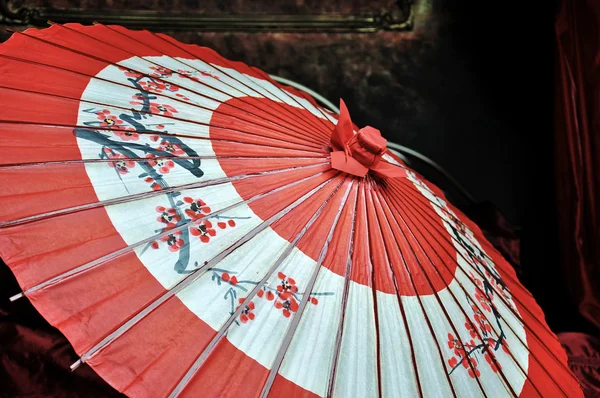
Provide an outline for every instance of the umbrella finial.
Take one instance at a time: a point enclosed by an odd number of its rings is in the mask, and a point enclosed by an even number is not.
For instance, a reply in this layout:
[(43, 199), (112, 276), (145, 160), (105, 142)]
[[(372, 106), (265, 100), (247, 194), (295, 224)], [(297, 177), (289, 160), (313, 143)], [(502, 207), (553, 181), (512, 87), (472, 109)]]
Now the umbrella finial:
[(331, 139), (331, 145), (333, 149), (331, 153), (331, 159), (332, 167), (336, 169), (355, 176), (364, 177), (370, 169), (377, 174), (384, 177), (400, 177), (405, 176), (404, 170), (398, 167), (385, 162), (381, 162), (383, 156), (387, 149), (387, 140), (381, 136), (380, 131), (372, 127), (367, 126), (356, 132), (350, 117), (349, 112), (343, 100), (340, 98), (340, 114), (336, 125), (333, 131)]

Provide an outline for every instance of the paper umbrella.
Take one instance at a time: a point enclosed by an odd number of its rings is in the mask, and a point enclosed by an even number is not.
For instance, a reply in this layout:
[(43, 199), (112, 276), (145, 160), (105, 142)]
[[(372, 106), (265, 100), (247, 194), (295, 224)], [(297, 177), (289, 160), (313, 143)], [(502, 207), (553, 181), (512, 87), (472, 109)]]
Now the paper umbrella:
[(530, 293), (520, 283), (511, 267), (483, 236), (478, 227), (444, 199), (444, 194), (386, 149), (386, 141), (374, 127), (356, 128), (343, 104), (339, 119), (302, 92), (279, 85), (258, 69), (224, 59), (211, 49), (181, 43), (167, 36), (115, 26), (66, 24), (16, 33), (0, 47), (0, 254), (17, 278), (25, 296), (47, 320), (65, 335), (81, 359), (116, 389), (130, 396), (280, 397), (319, 396), (359, 397), (582, 396), (578, 383), (568, 369), (565, 354)]

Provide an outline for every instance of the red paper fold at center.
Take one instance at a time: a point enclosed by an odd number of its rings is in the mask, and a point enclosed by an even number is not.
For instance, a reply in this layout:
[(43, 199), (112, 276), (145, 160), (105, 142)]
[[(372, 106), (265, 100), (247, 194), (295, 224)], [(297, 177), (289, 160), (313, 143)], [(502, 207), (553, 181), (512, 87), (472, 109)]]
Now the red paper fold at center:
[(403, 177), (407, 176), (403, 168), (381, 161), (387, 149), (387, 140), (381, 136), (380, 131), (372, 127), (368, 126), (360, 129), (358, 133), (355, 132), (353, 126), (348, 110), (343, 100), (340, 100), (340, 113), (338, 122), (332, 133), (331, 144), (333, 150), (331, 153), (331, 160), (332, 168), (342, 171), (355, 176), (364, 177), (370, 170), (375, 174), (385, 178)]

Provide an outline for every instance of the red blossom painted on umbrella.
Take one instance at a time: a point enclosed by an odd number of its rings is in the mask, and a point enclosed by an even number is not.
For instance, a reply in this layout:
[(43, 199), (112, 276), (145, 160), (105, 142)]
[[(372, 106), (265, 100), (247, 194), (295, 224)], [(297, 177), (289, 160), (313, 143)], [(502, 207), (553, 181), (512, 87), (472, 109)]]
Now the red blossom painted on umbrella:
[(226, 222), (222, 221), (217, 222), (217, 226), (221, 229), (225, 229), (229, 226), (230, 227), (235, 227), (236, 225), (235, 220), (231, 219)]
[(478, 288), (475, 292), (475, 297), (480, 304), (483, 309), (488, 312), (491, 312), (491, 308), (489, 304), (489, 301), (484, 293), (479, 289)]
[(464, 343), (464, 346), (466, 350), (470, 350), (476, 347), (476, 343), (472, 339), (469, 341)]
[(179, 69), (178, 72), (181, 75), (195, 81), (199, 81), (200, 80), (198, 76), (195, 75), (199, 73), (201, 76), (210, 77), (220, 81), (220, 77), (211, 73), (207, 71), (198, 71), (198, 72), (181, 69)]
[(146, 91), (157, 93), (161, 93), (165, 88), (166, 90), (166, 84), (160, 83), (162, 82), (148, 81), (143, 81), (139, 83), (142, 88)]
[(448, 346), (450, 349), (454, 349), (457, 344), (458, 340), (454, 338), (454, 337), (452, 334), (448, 333)]
[(234, 275), (232, 276), (225, 272), (223, 274), (222, 272), (221, 279), (225, 282), (227, 282), (231, 284), (232, 285), (236, 285), (238, 282), (238, 280), (236, 276)]
[(150, 76), (157, 78), (164, 78), (169, 77), (174, 73), (170, 70), (164, 67), (160, 66), (151, 66), (150, 69), (154, 72), (150, 73)]
[(116, 162), (109, 162), (108, 164), (115, 169), (118, 173), (123, 175), (129, 173), (129, 169), (133, 168), (136, 164), (134, 161), (130, 160), (124, 160), (128, 158), (127, 157), (121, 154), (117, 154), (114, 156), (109, 158), (114, 159), (123, 159)]
[(451, 350), (452, 348), (455, 355), (446, 361), (453, 371), (460, 363), (465, 369), (468, 369), (469, 376), (473, 378), (480, 376), (480, 372), (477, 368), (478, 364), (477, 360), (469, 355), (471, 355), (465, 350), (473, 350), (476, 346), (473, 340), (470, 341), (464, 344), (464, 348), (460, 343), (450, 332), (448, 335), (448, 345)]
[(202, 71), (200, 71), (200, 74), (203, 76), (205, 76), (213, 78), (217, 80), (221, 80), (220, 79), (218, 76), (211, 74), (213, 73)]
[[(169, 117), (173, 117), (175, 113), (179, 113), (173, 106), (166, 104), (161, 104), (150, 102), (149, 105), (149, 112), (152, 114), (165, 116)], [(130, 104), (136, 106), (144, 106), (144, 96), (137, 94), (132, 97), (132, 101), (130, 101)]]
[(96, 113), (97, 117), (100, 121), (99, 127), (114, 129), (121, 128), (119, 127), (125, 122), (121, 120), (116, 116), (111, 114), (111, 111), (105, 109)]
[(448, 364), (451, 368), (455, 368), (458, 364), (459, 363), (457, 358), (453, 356), (453, 357), (448, 360)]
[(502, 296), (509, 307), (514, 308), (514, 304), (512, 300), (512, 298), (510, 294), (507, 290), (503, 288), (501, 291)]
[(193, 72), (189, 70), (182, 69), (178, 69), (177, 73), (183, 76), (183, 77), (187, 77), (191, 76)]
[(134, 71), (131, 70), (123, 67), (119, 67), (119, 70), (122, 70), (126, 76), (137, 79), (141, 78), (143, 75), (142, 73)]
[(477, 330), (476, 328), (468, 318), (465, 323), (465, 327), (469, 332), (471, 337), (473, 338), (477, 337)]
[(185, 155), (185, 152), (179, 144), (174, 144), (169, 141), (165, 139), (163, 139), (157, 149), (163, 151), (168, 152), (176, 156)]
[(494, 291), (490, 293), (490, 299), (493, 300), (494, 298), (494, 293), (500, 294), (504, 300), (507, 305), (514, 308), (514, 305), (512, 301), (512, 297), (506, 287), (501, 284), (498, 280), (498, 277), (495, 276), (486, 269), (486, 275), (487, 279), (494, 288)]
[(478, 363), (477, 362), (475, 358), (469, 357), (470, 358), (465, 358), (462, 360), (462, 364), (465, 369), (469, 368), (471, 366), (476, 367)]
[(277, 287), (278, 295), (280, 299), (285, 300), (289, 299), (292, 295), (298, 291), (295, 280), (291, 277), (287, 277), (283, 272), (278, 272), (278, 277), (281, 281)]
[(178, 93), (175, 95), (185, 101), (189, 101), (190, 99), (190, 98), (180, 93)]
[(496, 373), (502, 369), (502, 367), (500, 363), (496, 361), (496, 359), (492, 351), (488, 349), (484, 354), (484, 356), (489, 365), (492, 370), (492, 371)]
[(472, 304), (471, 306), (472, 312), (473, 310), (475, 320), (478, 322), (479, 321), (478, 317), (479, 318), (483, 316), (483, 314), (475, 304)]
[(152, 177), (147, 177), (143, 180), (146, 182), (150, 184), (151, 184), (151, 188), (156, 191), (161, 190), (162, 188), (162, 186), (155, 181)]
[(488, 297), (484, 292), (484, 285), (482, 281), (469, 270), (469, 274), (472, 281), (476, 284), (475, 293), (475, 298), (480, 304), (483, 309), (488, 312), (491, 312), (491, 300), (493, 300), (493, 296), (492, 292)]
[(128, 159), (125, 155), (116, 153), (109, 148), (104, 147), (103, 151), (106, 157), (111, 160), (116, 160), (113, 162), (108, 162), (108, 165), (116, 170), (118, 173), (123, 175), (129, 173), (129, 169), (135, 167), (136, 163), (133, 161)]
[(130, 102), (131, 105), (138, 106), (142, 106), (144, 105), (144, 101), (145, 99), (143, 95), (139, 94), (136, 94), (132, 96), (132, 100)]
[(179, 69), (178, 72), (182, 77), (188, 78), (194, 81), (199, 82), (200, 79), (196, 76), (194, 74), (195, 72), (187, 70), (181, 69)]
[(208, 243), (210, 240), (210, 238), (215, 236), (216, 232), (211, 222), (207, 220), (203, 220), (199, 225), (196, 225), (190, 228), (190, 233), (194, 236), (198, 236), (200, 240), (204, 243)]
[(181, 231), (176, 231), (166, 236), (160, 238), (160, 240), (167, 243), (169, 251), (173, 252), (177, 252), (181, 249), (180, 248), (184, 246), (185, 242), (184, 241), (180, 236), (182, 233)]
[(134, 128), (125, 128), (121, 130), (114, 130), (113, 133), (124, 141), (135, 141), (139, 140), (139, 135)]
[(247, 322), (255, 319), (255, 315), (252, 311), (255, 309), (255, 305), (251, 300), (248, 304), (244, 304), (245, 300), (244, 298), (240, 298), (238, 301), (240, 305), (236, 307), (236, 311), (241, 307), (243, 306), (243, 309), (240, 315), (240, 321), (243, 323), (247, 323)]
[(185, 210), (186, 215), (195, 221), (203, 217), (211, 212), (211, 208), (201, 199), (194, 199), (190, 197), (184, 197), (183, 200), (184, 202), (189, 204), (189, 208)]
[(170, 229), (176, 227), (177, 223), (181, 221), (181, 217), (174, 208), (167, 208), (163, 206), (157, 206), (156, 209), (157, 212), (161, 214), (157, 217), (157, 221), (166, 224), (166, 229)]
[(292, 315), (290, 314), (298, 310), (299, 306), (298, 302), (293, 298), (295, 297), (290, 297), (284, 301), (276, 301), (274, 305), (278, 309), (282, 309), (282, 312), (285, 317), (288, 318)]
[[(465, 349), (458, 339), (453, 337), (450, 333), (448, 338), (452, 337), (453, 341), (453, 348), (454, 355), (458, 357), (458, 358), (462, 358), (467, 356)], [(450, 344), (450, 339), (448, 342), (449, 346)]]
[(497, 279), (494, 276), (487, 268), (485, 271), (486, 278), (490, 281), (490, 283), (493, 285), (497, 285), (498, 283)]
[(490, 293), (490, 299), (493, 300), (495, 295), (492, 293), (497, 293), (501, 294), (505, 301), (508, 306), (514, 307), (511, 296), (509, 292), (505, 286), (504, 287), (500, 281), (499, 283), (499, 276), (494, 275), (486, 268), (485, 272), (487, 280), (491, 283), (490, 284), (496, 289)]
[(161, 115), (171, 117), (175, 115), (173, 114), (178, 112), (175, 108), (170, 105), (166, 104), (159, 104), (150, 102), (150, 112), (153, 114)]
[(139, 83), (145, 91), (156, 93), (161, 93), (165, 90), (172, 91), (170, 92), (175, 92), (179, 90), (179, 87), (173, 84), (153, 81), (143, 81)]
[(469, 275), (473, 282), (475, 283), (477, 288), (482, 289), (483, 289), (483, 282), (471, 271), (469, 271)]
[(261, 298), (265, 297), (268, 301), (273, 301), (275, 298), (274, 292), (266, 290), (265, 286), (261, 289), (257, 292), (257, 296)]
[(503, 339), (500, 344), (502, 349), (506, 354), (510, 354), (510, 352), (508, 344), (506, 340), (507, 339)]
[(479, 328), (484, 335), (486, 335), (492, 332), (492, 328), (491, 326), (484, 317), (481, 317), (477, 319), (477, 320), (479, 327)]
[(491, 326), (483, 314), (478, 308), (477, 306), (473, 304), (472, 307), (473, 312), (475, 321), (479, 327), (479, 329), (484, 335), (484, 336), (492, 332), (492, 330)]
[(175, 163), (171, 159), (167, 158), (158, 158), (153, 154), (146, 155), (146, 159), (148, 159), (148, 163), (153, 167), (157, 167), (160, 174), (168, 174), (171, 169), (175, 167)]
[(448, 209), (442, 208), (443, 212), (454, 225), (457, 230), (463, 234), (466, 234), (467, 230), (465, 224), (460, 220), (450, 211)]
[(474, 314), (475, 324), (468, 317), (464, 325), (472, 338), (481, 337), (481, 343), (477, 344), (473, 339), (463, 344), (452, 334), (448, 332), (448, 348), (453, 351), (454, 356), (447, 361), (452, 368), (451, 372), (455, 370), (458, 365), (462, 364), (465, 369), (469, 368), (468, 373), (470, 377), (475, 378), (480, 376), (480, 372), (477, 368), (479, 362), (473, 357), (477, 354), (483, 354), (490, 367), (495, 373), (502, 369), (501, 365), (497, 362), (494, 352), (501, 348), (507, 355), (509, 351), (503, 331), (497, 339), (493, 339), (493, 330), (490, 324), (474, 302), (471, 302), (471, 308)]
[(477, 368), (473, 368), (472, 370), (471, 367), (468, 371), (468, 375), (472, 378), (476, 378), (480, 377), (481, 373), (480, 372)]

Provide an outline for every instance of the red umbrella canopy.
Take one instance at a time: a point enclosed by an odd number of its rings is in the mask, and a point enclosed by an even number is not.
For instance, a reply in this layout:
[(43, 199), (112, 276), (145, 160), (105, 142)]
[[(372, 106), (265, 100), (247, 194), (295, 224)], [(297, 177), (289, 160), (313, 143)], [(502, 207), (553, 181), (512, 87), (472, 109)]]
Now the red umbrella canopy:
[(305, 95), (271, 80), (264, 72), (223, 58), (209, 49), (177, 42), (168, 36), (114, 26), (68, 24), (16, 33), (0, 49), (0, 174), (3, 190), (0, 200), (0, 255), (16, 275), (25, 295), (42, 315), (68, 338), (80, 357), (111, 385), (130, 396), (541, 396), (581, 396), (581, 390), (567, 367), (565, 355), (534, 300), (499, 253), (486, 241), (478, 227), (444, 199), (443, 193), (385, 150), (385, 141), (376, 129), (354, 127), (344, 106), (339, 119)]

